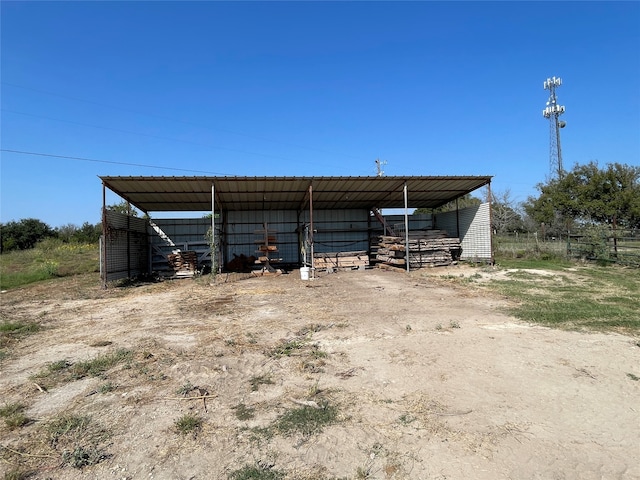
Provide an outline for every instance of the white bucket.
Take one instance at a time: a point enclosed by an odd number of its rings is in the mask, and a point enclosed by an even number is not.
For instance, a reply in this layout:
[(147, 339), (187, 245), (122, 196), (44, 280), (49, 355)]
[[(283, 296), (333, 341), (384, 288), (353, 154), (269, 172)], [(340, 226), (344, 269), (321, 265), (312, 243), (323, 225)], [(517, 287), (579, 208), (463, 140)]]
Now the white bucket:
[(309, 280), (309, 276), (310, 268), (308, 267), (301, 267), (300, 270), (300, 274), (301, 280)]

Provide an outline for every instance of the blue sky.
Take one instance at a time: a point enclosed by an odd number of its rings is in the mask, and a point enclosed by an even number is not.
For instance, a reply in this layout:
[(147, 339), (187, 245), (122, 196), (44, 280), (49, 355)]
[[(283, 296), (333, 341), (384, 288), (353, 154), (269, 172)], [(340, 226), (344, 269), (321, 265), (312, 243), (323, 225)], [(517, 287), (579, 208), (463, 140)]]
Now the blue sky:
[[(549, 94), (542, 86), (547, 77), (562, 76), (563, 84), (558, 90), (559, 103), (566, 106), (562, 145), (565, 169), (586, 162), (640, 164), (640, 2), (257, 2), (1, 2), (1, 123), (0, 222), (35, 217), (53, 226), (99, 222), (102, 202), (100, 175), (121, 175), (358, 176), (375, 175), (375, 159), (386, 160), (386, 175), (494, 175), (492, 188), (499, 193), (510, 189), (513, 201), (525, 201), (549, 175), (549, 122), (541, 115)], [(13, 153), (8, 150), (90, 159), (101, 162)]]

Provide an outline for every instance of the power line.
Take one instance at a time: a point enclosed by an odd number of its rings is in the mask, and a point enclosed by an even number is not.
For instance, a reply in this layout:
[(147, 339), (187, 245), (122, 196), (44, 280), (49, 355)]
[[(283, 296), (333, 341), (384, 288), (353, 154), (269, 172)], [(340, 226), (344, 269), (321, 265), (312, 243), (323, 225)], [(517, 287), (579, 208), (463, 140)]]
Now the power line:
[(21, 115), (55, 121), (81, 126), (129, 134), (164, 140), (174, 141), (226, 151), (270, 158), (288, 161), (294, 161), (285, 157), (241, 150), (207, 144), (174, 138), (136, 132), (120, 129), (95, 125), (40, 115), (4, 109), (0, 109), (3, 112)]
[(176, 171), (226, 176), (231, 174), (215, 172), (186, 169), (171, 167), (165, 167), (153, 165), (122, 162), (103, 160), (81, 157), (77, 157), (44, 153), (38, 152), (32, 152), (7, 149), (0, 149), (0, 151), (10, 153), (25, 155), (29, 155), (47, 157), (99, 163), (110, 164), (158, 169)]
[(358, 160), (364, 159), (351, 155), (343, 154), (338, 154), (317, 148), (294, 144), (264, 137), (256, 136), (225, 129), (207, 127), (191, 122), (139, 111), (122, 107), (111, 105), (52, 92), (3, 81), (0, 81), (1, 84), (35, 92), (67, 99), (122, 111), (146, 116), (183, 124), (189, 125), (208, 130), (222, 132), (258, 140), (281, 144), (287, 146), (309, 150), (331, 155), (337, 155)]

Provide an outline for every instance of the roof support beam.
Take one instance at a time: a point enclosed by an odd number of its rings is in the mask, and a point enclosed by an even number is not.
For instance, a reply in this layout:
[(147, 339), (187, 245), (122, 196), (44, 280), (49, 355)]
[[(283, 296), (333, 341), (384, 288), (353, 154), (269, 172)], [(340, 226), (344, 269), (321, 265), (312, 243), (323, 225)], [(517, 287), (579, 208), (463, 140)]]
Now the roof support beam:
[(103, 180), (102, 185), (102, 227), (102, 236), (100, 245), (101, 247), (101, 259), (100, 272), (102, 279), (102, 288), (107, 290), (107, 256), (106, 239), (107, 229), (106, 206), (106, 186)]
[(312, 187), (313, 181), (309, 181), (308, 187), (306, 191), (298, 209), (298, 211), (302, 211), (306, 208), (307, 204), (310, 200), (312, 191)]
[(315, 271), (314, 248), (314, 235), (313, 212), (313, 186), (311, 181), (308, 188), (309, 203), (310, 221), (310, 233), (309, 231), (310, 239), (310, 244), (311, 266), (311, 278), (315, 278)]
[(406, 267), (406, 271), (409, 272), (410, 270), (410, 261), (409, 238), (409, 231), (408, 208), (408, 190), (406, 181), (405, 181), (403, 189), (405, 215), (405, 251)]
[(217, 256), (217, 249), (216, 247), (217, 243), (216, 238), (215, 211), (216, 201), (215, 203), (216, 196), (215, 185), (213, 181), (211, 184), (211, 227), (210, 250), (211, 259), (212, 275), (218, 273)]

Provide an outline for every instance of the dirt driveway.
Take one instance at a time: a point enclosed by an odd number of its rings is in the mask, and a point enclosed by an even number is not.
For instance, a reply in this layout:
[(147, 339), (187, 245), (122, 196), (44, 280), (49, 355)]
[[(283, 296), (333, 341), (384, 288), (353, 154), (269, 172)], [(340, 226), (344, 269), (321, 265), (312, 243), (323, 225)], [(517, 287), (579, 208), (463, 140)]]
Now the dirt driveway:
[[(565, 332), (526, 324), (504, 314), (505, 300), (476, 290), (450, 287), (420, 272), (409, 275), (375, 269), (358, 272), (340, 272), (304, 282), (296, 273), (209, 285), (202, 281), (183, 280), (101, 291), (97, 283), (74, 279), (7, 292), (0, 297), (3, 319), (37, 319), (45, 328), (19, 342), (0, 364), (0, 395), (4, 404), (22, 403), (30, 423), (14, 429), (1, 425), (0, 472), (32, 472), (32, 478), (197, 479), (258, 478), (321, 479), (639, 479), (640, 475), (640, 383), (628, 376), (640, 366), (640, 349), (635, 339), (615, 334)], [(76, 365), (120, 352), (122, 358), (104, 371), (64, 377)], [(57, 431), (53, 428), (73, 416), (86, 419), (86, 426)], [(189, 417), (203, 422), (181, 434), (176, 421)], [(312, 420), (298, 415), (315, 413)]]

